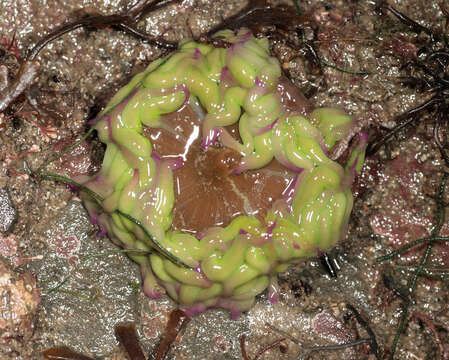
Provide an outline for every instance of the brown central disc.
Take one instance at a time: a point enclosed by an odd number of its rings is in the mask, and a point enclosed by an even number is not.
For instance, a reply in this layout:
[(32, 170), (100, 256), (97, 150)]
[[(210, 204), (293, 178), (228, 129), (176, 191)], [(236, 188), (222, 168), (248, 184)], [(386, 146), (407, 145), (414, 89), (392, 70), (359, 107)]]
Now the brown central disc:
[[(152, 142), (154, 151), (164, 160), (183, 158), (183, 166), (173, 171), (175, 198), (172, 229), (196, 234), (214, 226), (227, 226), (232, 219), (239, 215), (248, 215), (263, 220), (267, 211), (272, 207), (273, 202), (282, 197), (284, 191), (296, 174), (282, 166), (275, 160), (263, 168), (255, 170), (246, 171), (238, 175), (234, 175), (233, 171), (240, 162), (241, 155), (233, 150), (222, 146), (219, 141), (205, 150), (202, 149), (201, 121), (190, 105), (186, 105), (176, 112), (163, 116), (161, 120), (165, 128), (145, 128), (144, 133)], [(239, 139), (237, 126), (226, 127), (232, 135)], [(287, 92), (284, 88), (280, 90)]]

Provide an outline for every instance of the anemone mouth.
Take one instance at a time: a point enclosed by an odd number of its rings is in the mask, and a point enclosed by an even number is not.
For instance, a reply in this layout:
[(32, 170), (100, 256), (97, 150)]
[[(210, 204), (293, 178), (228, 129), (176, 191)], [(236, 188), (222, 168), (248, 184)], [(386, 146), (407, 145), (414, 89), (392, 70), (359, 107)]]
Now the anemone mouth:
[[(274, 159), (263, 168), (236, 173), (242, 158), (241, 154), (235, 150), (223, 145), (219, 138), (210, 146), (204, 149), (203, 145), (202, 122), (191, 106), (187, 104), (176, 112), (162, 116), (161, 121), (165, 125), (161, 128), (144, 127), (144, 135), (150, 139), (153, 146), (153, 150), (161, 160), (170, 161), (177, 164), (173, 170), (173, 178), (175, 194), (174, 206), (172, 211), (173, 221), (172, 230), (186, 232), (199, 236), (212, 227), (228, 225), (237, 216), (252, 216), (264, 224), (266, 212), (272, 208), (274, 202), (281, 198), (286, 189), (296, 175), (294, 171), (286, 168)], [(236, 126), (229, 126), (224, 129), (239, 141), (238, 130)], [(289, 92), (286, 100), (296, 105), (299, 100), (295, 100), (294, 95)]]
[[(205, 110), (196, 102), (193, 106), (187, 103), (175, 112), (161, 116), (162, 127), (144, 127), (143, 133), (151, 142), (156, 156), (175, 164), (173, 172), (175, 195), (174, 207), (172, 211), (173, 221), (172, 230), (188, 232), (199, 237), (210, 228), (218, 226), (226, 226), (236, 217), (242, 215), (253, 216), (264, 224), (267, 211), (272, 209), (274, 203), (283, 197), (298, 172), (285, 167), (275, 159), (261, 169), (238, 171), (242, 158), (242, 153), (224, 145), (219, 135), (206, 149), (203, 142), (207, 134), (202, 133)], [(311, 105), (301, 92), (286, 78), (281, 76), (276, 86), (275, 93), (285, 111), (306, 116), (311, 112)], [(222, 128), (237, 142), (241, 142), (238, 123)]]

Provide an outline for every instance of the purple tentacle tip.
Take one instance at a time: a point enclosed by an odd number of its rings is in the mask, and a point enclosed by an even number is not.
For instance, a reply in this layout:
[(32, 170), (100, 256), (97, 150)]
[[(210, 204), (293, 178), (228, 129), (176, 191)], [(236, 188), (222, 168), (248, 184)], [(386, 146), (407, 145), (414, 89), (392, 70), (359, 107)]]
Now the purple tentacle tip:
[(185, 98), (184, 104), (182, 105), (184, 105), (188, 104), (191, 95), (189, 89), (184, 85), (183, 84), (182, 88), (184, 92), (186, 97)]
[(320, 146), (324, 154), (327, 156), (329, 155), (329, 152), (325, 144), (324, 143), (320, 143)]
[(276, 124), (278, 122), (279, 118), (276, 118), (271, 124), (258, 128), (255, 132), (256, 135), (260, 135), (265, 133), (273, 129), (273, 128)]
[(357, 171), (356, 170), (357, 164), (359, 160), (359, 156), (356, 156), (355, 160), (354, 161), (351, 165), (350, 168), (350, 172), (353, 177), (355, 177), (357, 175)]
[(104, 117), (100, 118), (94, 117), (94, 118), (88, 121), (87, 124), (90, 128), (91, 127), (97, 124), (97, 122), (101, 121)]
[(94, 214), (90, 215), (90, 220), (91, 224), (96, 225), (98, 224), (98, 215)]
[(167, 164), (170, 169), (175, 170), (179, 169), (180, 168), (184, 165), (184, 159), (181, 157), (176, 158), (178, 159), (171, 159), (167, 161)]
[(151, 157), (157, 162), (161, 161), (161, 157), (154, 151), (151, 153)]
[(229, 70), (228, 66), (224, 66), (221, 71), (220, 78), (222, 82), (225, 78), (229, 77)]
[(102, 226), (100, 226), (100, 230), (101, 229), (97, 234), (96, 236), (100, 239), (106, 237), (107, 235), (108, 234), (106, 229)]
[(232, 309), (230, 312), (230, 317), (233, 321), (234, 320), (238, 319), (241, 314), (241, 311), (240, 311), (236, 309)]
[(207, 309), (204, 305), (198, 304), (191, 306), (188, 308), (182, 309), (189, 318), (200, 314), (207, 310)]
[(202, 55), (202, 54), (198, 48), (195, 48), (194, 54), (194, 58), (197, 59), (201, 57)]
[(264, 87), (266, 87), (266, 83), (263, 81), (259, 79), (260, 78), (256, 76), (255, 81), (255, 86), (260, 87), (266, 88)]
[(243, 166), (241, 165), (240, 165), (232, 171), (232, 175), (237, 175), (241, 174), (244, 170)]
[(145, 295), (149, 297), (151, 299), (156, 300), (162, 298), (163, 295), (159, 293), (151, 291), (144, 291)]
[(249, 39), (251, 36), (251, 31), (248, 31), (246, 34), (242, 34), (240, 37), (240, 39), (245, 40)]
[(204, 138), (201, 146), (203, 150), (205, 150), (216, 141), (220, 134), (221, 134), (222, 130), (220, 127), (216, 127), (211, 131), (210, 131), (208, 135), (205, 137)]
[(267, 239), (265, 240), (271, 241), (273, 236), (273, 232), (277, 224), (277, 220), (275, 220), (272, 224), (267, 227), (267, 230), (264, 236)]
[(77, 192), (81, 189), (77, 186), (72, 184), (66, 184), (66, 187), (72, 192)]
[(268, 298), (271, 304), (275, 304), (278, 303), (280, 296), (278, 291), (273, 289), (273, 290), (269, 292)]
[(360, 141), (364, 143), (366, 143), (368, 140), (368, 135), (365, 131), (361, 131), (359, 134)]

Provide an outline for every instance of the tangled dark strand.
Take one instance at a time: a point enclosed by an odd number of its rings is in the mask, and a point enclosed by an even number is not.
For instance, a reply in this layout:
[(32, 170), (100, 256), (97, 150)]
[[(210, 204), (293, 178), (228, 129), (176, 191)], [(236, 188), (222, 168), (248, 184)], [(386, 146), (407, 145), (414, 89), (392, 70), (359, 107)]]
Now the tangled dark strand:
[[(423, 47), (417, 52), (425, 58), (421, 60), (417, 58), (413, 62), (416, 68), (421, 70), (430, 79), (421, 79), (414, 77), (407, 77), (408, 82), (425, 83), (428, 92), (433, 94), (430, 99), (418, 106), (407, 111), (396, 118), (397, 125), (390, 129), (383, 135), (379, 136), (369, 143), (367, 150), (367, 155), (373, 155), (394, 136), (398, 134), (401, 130), (409, 126), (417, 121), (418, 117), (426, 112), (435, 112), (434, 123), (433, 136), (442, 158), (447, 166), (449, 166), (449, 159), (448, 146), (441, 141), (441, 137), (440, 130), (443, 124), (448, 124), (447, 112), (448, 108), (447, 102), (449, 99), (449, 80), (445, 75), (447, 67), (449, 63), (449, 49), (444, 48), (434, 51), (428, 51), (428, 47)], [(419, 24), (388, 4), (382, 3), (379, 7), (380, 10), (387, 11), (391, 13), (403, 23), (408, 26), (414, 31), (418, 33), (423, 32), (430, 36), (432, 46), (442, 38), (428, 28)]]
[(273, 331), (283, 336), (287, 339), (300, 346), (304, 350), (308, 351), (309, 353), (314, 352), (343, 350), (344, 349), (357, 346), (362, 344), (369, 343), (370, 345), (370, 352), (374, 355), (376, 359), (380, 359), (380, 354), (378, 350), (378, 344), (374, 332), (371, 328), (368, 322), (363, 318), (355, 307), (347, 302), (346, 307), (352, 312), (356, 319), (359, 324), (365, 329), (369, 336), (366, 338), (362, 338), (352, 342), (335, 345), (317, 346), (308, 346), (304, 344), (299, 340), (288, 333), (268, 323), (264, 324)]
[(402, 313), (399, 325), (392, 344), (391, 351), (390, 360), (393, 360), (395, 355), (399, 339), (404, 330), (405, 325), (409, 308), (412, 303), (413, 299), (412, 297), (417, 283), (418, 277), (425, 275), (425, 267), (435, 242), (442, 241), (446, 242), (449, 241), (449, 237), (443, 237), (439, 235), (440, 230), (444, 219), (444, 195), (448, 178), (449, 178), (449, 173), (444, 173), (440, 185), (437, 203), (437, 207), (435, 217), (435, 224), (431, 232), (430, 237), (419, 239), (392, 252), (384, 256), (376, 258), (376, 262), (381, 262), (390, 259), (414, 246), (421, 244), (427, 244), (425, 252), (413, 275), (409, 280), (407, 286), (407, 292), (403, 298), (404, 302), (402, 306)]
[(111, 27), (125, 32), (135, 37), (148, 43), (164, 49), (168, 52), (176, 49), (178, 45), (177, 42), (167, 41), (160, 37), (154, 37), (142, 31), (137, 28), (137, 23), (144, 15), (168, 5), (180, 2), (182, 0), (158, 0), (150, 2), (146, 1), (142, 5), (134, 7), (124, 14), (108, 15), (91, 15), (86, 17), (61, 26), (38, 41), (34, 47), (30, 50), (21, 65), (18, 73), (15, 77), (14, 81), (3, 89), (0, 95), (0, 113), (6, 109), (35, 82), (40, 66), (36, 58), (42, 49), (46, 47), (51, 42), (65, 34), (80, 28), (95, 28), (99, 29), (107, 27)]

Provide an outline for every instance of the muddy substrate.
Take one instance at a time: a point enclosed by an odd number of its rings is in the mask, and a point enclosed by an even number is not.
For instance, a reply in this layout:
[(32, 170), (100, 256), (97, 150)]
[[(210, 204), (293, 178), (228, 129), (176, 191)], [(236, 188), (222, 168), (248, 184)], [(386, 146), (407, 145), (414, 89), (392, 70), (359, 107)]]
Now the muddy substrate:
[[(111, 29), (76, 31), (54, 42), (39, 57), (42, 66), (38, 82), (27, 92), (28, 100), (20, 98), (6, 113), (0, 113), (0, 186), (15, 207), (16, 218), (0, 236), (1, 277), (0, 332), (0, 358), (5, 359), (40, 359), (42, 350), (55, 345), (66, 345), (87, 355), (108, 359), (126, 359), (114, 336), (114, 324), (126, 321), (135, 321), (144, 350), (148, 353), (158, 344), (170, 311), (177, 306), (170, 299), (150, 300), (141, 292), (139, 268), (125, 256), (110, 253), (116, 248), (105, 238), (98, 238), (79, 199), (63, 185), (48, 181), (39, 184), (27, 175), (27, 169), (35, 169), (53, 154), (83, 135), (87, 118), (99, 110), (120, 85), (161, 54), (160, 50)], [(351, 303), (371, 326), (377, 338), (381, 358), (388, 357), (401, 314), (401, 292), (411, 274), (409, 265), (418, 262), (423, 250), (409, 252), (391, 262), (377, 264), (374, 259), (401, 245), (428, 234), (434, 224), (435, 198), (444, 166), (433, 140), (430, 122), (424, 115), (420, 122), (390, 146), (368, 160), (361, 178), (355, 188), (357, 197), (347, 238), (330, 252), (338, 272), (338, 278), (331, 278), (317, 259), (305, 261), (279, 276), (280, 300), (272, 305), (265, 295), (260, 296), (255, 307), (235, 320), (230, 320), (227, 311), (214, 310), (195, 317), (176, 341), (169, 355), (170, 359), (241, 359), (240, 340), (242, 334), (247, 333), (247, 353), (252, 354), (281, 336), (268, 327), (268, 323), (288, 333), (308, 346), (343, 344), (368, 336), (347, 307)], [(341, 106), (364, 125), (393, 127), (395, 116), (427, 100), (427, 93), (402, 85), (398, 78), (409, 74), (403, 66), (429, 38), (424, 34), (416, 35), (389, 14), (379, 14), (373, 1), (309, 1), (299, 2), (303, 12), (313, 20), (315, 30), (305, 29), (302, 35), (313, 43), (322, 62), (322, 73), (312, 71), (303, 57), (280, 44), (273, 44), (273, 53), (278, 56), (286, 73), (316, 106)], [(12, 79), (18, 67), (17, 55), (23, 58), (28, 47), (62, 22), (91, 13), (112, 14), (123, 11), (130, 5), (127, 1), (35, 1), (3, 0), (0, 5), (0, 27), (1, 47), (0, 62), (6, 65)], [(420, 278), (395, 359), (439, 359), (449, 352), (448, 278), (438, 279)], [(141, 24), (149, 33), (173, 40), (199, 35), (245, 5), (239, 1), (186, 0), (149, 16)], [(368, 343), (337, 351), (311, 352), (287, 340), (263, 355), (263, 359), (373, 359)], [(72, 176), (98, 169), (102, 147), (93, 139), (49, 168)], [(436, 3), (422, 0), (395, 0), (390, 4), (435, 30), (443, 27), (443, 15)], [(449, 249), (441, 244), (433, 250), (432, 263), (443, 268), (449, 267)], [(449, 234), (449, 223), (445, 222), (441, 234)], [(74, 268), (73, 276), (60, 286)], [(110, 254), (99, 257), (91, 256), (98, 253)]]

